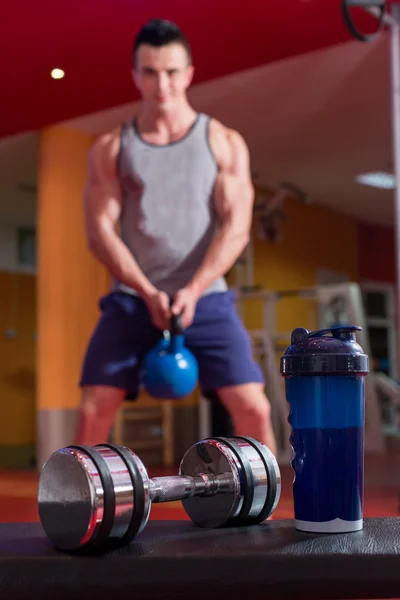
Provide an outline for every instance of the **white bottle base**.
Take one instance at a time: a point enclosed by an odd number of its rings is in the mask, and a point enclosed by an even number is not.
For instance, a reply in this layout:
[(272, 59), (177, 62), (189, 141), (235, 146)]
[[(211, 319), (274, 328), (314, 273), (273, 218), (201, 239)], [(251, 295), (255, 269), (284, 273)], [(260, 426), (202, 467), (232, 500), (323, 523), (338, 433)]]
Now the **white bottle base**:
[(299, 520), (295, 519), (295, 526), (297, 530), (306, 532), (327, 533), (342, 533), (359, 531), (363, 529), (363, 519), (355, 521), (348, 521), (337, 518), (333, 520), (324, 522), (312, 522)]

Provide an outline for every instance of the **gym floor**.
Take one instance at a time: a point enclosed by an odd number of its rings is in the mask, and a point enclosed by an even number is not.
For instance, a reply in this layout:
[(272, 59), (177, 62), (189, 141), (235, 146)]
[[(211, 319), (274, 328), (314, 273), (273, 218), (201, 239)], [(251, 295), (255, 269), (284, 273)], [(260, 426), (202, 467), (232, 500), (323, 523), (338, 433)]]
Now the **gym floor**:
[[(364, 515), (367, 517), (400, 515), (399, 504), (400, 480), (400, 450), (381, 457), (375, 457), (367, 456), (365, 462), (365, 494)], [(26, 522), (39, 521), (36, 503), (37, 483), (37, 474), (33, 471), (1, 471), (0, 476), (0, 513), (2, 522)], [(293, 475), (290, 467), (281, 465), (282, 481), (282, 493), (280, 502), (274, 514), (275, 519), (293, 519), (293, 508), (291, 490)], [(180, 502), (170, 502), (172, 503), (153, 505), (150, 518), (165, 520), (184, 519), (188, 518), (181, 506)], [(177, 470), (154, 469), (149, 469), (150, 477), (171, 474), (176, 474)]]

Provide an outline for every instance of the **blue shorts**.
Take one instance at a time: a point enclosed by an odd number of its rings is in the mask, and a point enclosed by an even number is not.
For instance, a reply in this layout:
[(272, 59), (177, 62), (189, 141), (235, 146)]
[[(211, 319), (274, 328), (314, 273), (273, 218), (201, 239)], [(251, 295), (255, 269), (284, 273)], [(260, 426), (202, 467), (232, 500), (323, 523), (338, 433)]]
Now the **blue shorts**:
[[(139, 391), (140, 370), (143, 357), (160, 339), (162, 333), (152, 325), (146, 305), (141, 298), (122, 292), (112, 292), (100, 299), (101, 316), (89, 343), (84, 361), (80, 386), (103, 385), (116, 387), (126, 390), (128, 399), (135, 399)], [(204, 392), (211, 391), (217, 388), (253, 382), (265, 383), (259, 366), (253, 359), (250, 338), (236, 310), (234, 292), (228, 291), (206, 295), (198, 300), (193, 324), (185, 330), (185, 344), (194, 353), (199, 365), (199, 384)]]

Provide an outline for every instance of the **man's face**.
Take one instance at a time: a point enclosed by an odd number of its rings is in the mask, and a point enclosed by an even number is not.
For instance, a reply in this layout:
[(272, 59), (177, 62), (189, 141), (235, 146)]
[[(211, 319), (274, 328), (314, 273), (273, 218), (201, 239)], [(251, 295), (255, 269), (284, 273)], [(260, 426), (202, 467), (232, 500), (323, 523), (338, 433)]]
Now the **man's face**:
[(189, 58), (185, 48), (181, 44), (173, 43), (162, 47), (153, 47), (149, 45), (142, 45), (138, 48), (135, 67), (133, 73), (135, 83), (141, 93), (144, 100), (152, 105), (159, 111), (169, 111), (185, 98), (187, 89), (190, 85), (193, 77), (194, 69), (189, 63)]

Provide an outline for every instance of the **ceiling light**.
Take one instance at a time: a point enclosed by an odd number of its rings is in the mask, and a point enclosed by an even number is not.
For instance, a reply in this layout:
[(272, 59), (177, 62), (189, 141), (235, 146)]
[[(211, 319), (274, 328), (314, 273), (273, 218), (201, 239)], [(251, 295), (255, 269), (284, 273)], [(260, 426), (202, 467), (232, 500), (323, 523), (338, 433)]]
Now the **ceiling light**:
[(51, 77), (54, 79), (61, 79), (64, 77), (65, 73), (62, 69), (56, 68), (51, 71)]
[(356, 177), (356, 181), (361, 184), (366, 185), (380, 189), (392, 190), (396, 188), (396, 179), (393, 174), (378, 171), (378, 172), (365, 173)]

